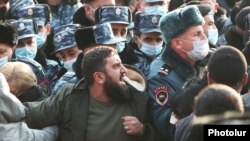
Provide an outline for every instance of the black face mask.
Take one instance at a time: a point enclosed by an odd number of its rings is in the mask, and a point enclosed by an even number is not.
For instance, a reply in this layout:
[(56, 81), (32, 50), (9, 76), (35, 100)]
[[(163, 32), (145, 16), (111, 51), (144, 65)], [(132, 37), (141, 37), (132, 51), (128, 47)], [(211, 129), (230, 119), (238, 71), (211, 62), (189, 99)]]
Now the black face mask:
[(4, 6), (0, 8), (0, 21), (4, 21), (6, 16), (7, 8)]

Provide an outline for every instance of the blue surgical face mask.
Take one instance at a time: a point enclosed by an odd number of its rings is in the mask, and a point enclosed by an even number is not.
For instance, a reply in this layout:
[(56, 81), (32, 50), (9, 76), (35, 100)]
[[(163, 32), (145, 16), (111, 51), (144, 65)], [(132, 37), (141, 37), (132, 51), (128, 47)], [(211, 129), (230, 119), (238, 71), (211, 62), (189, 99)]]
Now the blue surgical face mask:
[(39, 32), (36, 38), (37, 46), (39, 48), (41, 48), (44, 44), (46, 42), (45, 37), (45, 32)]
[(168, 10), (166, 7), (160, 6), (147, 6), (149, 7), (145, 7), (145, 12), (148, 13), (155, 13), (153, 14), (157, 13), (161, 14), (165, 14), (169, 11)]
[(132, 30), (128, 30), (128, 33), (126, 39), (127, 39), (127, 43), (131, 42), (131, 41), (133, 37), (133, 31)]
[(154, 57), (159, 54), (160, 54), (163, 47), (162, 46), (163, 43), (159, 44), (155, 46), (149, 44), (143, 43), (145, 42), (140, 41), (142, 45), (140, 49), (140, 50), (150, 57)]
[(8, 63), (8, 56), (7, 56), (0, 58), (0, 67), (7, 63)]
[(120, 53), (124, 50), (125, 46), (125, 42), (118, 42), (120, 43), (116, 43), (116, 49), (118, 53)]
[(219, 36), (217, 28), (213, 29), (208, 29), (208, 40), (210, 44), (215, 45), (216, 45), (216, 44), (218, 40), (218, 36)]
[(72, 66), (74, 62), (75, 62), (77, 58), (73, 58), (75, 59), (72, 59), (63, 63), (64, 68), (68, 70), (68, 71), (72, 69)]
[(21, 58), (25, 57), (30, 59), (34, 59), (36, 55), (37, 49), (36, 47), (22, 47), (20, 48), (16, 48), (15, 52), (16, 58)]

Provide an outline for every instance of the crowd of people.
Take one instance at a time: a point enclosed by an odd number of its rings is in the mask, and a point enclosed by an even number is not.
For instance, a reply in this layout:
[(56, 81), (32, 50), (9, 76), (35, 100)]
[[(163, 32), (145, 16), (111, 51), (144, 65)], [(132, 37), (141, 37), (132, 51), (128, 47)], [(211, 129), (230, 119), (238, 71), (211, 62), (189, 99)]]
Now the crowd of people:
[(203, 141), (203, 124), (229, 124), (235, 120), (240, 124), (249, 124), (250, 100), (250, 31), (250, 0), (245, 0), (0, 0), (0, 141), (134, 141)]

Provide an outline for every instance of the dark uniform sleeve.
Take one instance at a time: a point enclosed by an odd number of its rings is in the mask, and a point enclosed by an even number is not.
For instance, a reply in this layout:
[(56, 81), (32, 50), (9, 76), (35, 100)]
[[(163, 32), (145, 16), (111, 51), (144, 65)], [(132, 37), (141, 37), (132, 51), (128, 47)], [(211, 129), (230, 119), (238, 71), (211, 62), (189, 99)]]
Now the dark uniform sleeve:
[(159, 70), (159, 72), (149, 78), (148, 81), (147, 89), (151, 99), (151, 109), (153, 120), (154, 123), (160, 134), (163, 138), (163, 140), (168, 141), (173, 135), (173, 125), (169, 123), (172, 111), (172, 110), (169, 105), (169, 100), (170, 102), (171, 98), (175, 93), (181, 87), (183, 83), (181, 79), (179, 77), (173, 69), (172, 71), (166, 70)]
[(62, 119), (64, 111), (66, 101), (71, 92), (73, 85), (67, 85), (59, 91), (57, 95), (50, 97), (42, 101), (36, 102), (28, 102), (24, 104), (26, 106), (25, 110), (26, 116), (26, 118), (25, 118), (29, 127), (32, 128), (39, 129), (48, 126), (54, 125), (58, 125)]

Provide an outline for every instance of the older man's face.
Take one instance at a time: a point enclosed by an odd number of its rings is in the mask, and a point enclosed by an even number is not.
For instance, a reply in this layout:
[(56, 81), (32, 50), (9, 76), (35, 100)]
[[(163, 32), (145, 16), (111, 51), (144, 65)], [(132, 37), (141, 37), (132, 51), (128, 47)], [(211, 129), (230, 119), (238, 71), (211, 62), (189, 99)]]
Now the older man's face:
[(61, 4), (62, 0), (47, 0), (47, 3), (51, 6), (57, 6)]
[(107, 5), (116, 5), (115, 0), (94, 0), (94, 1), (90, 3), (86, 3), (84, 6), (85, 11), (86, 13), (86, 17), (93, 23), (95, 23), (95, 15), (94, 17), (95, 13), (95, 10), (99, 8), (100, 7)]

